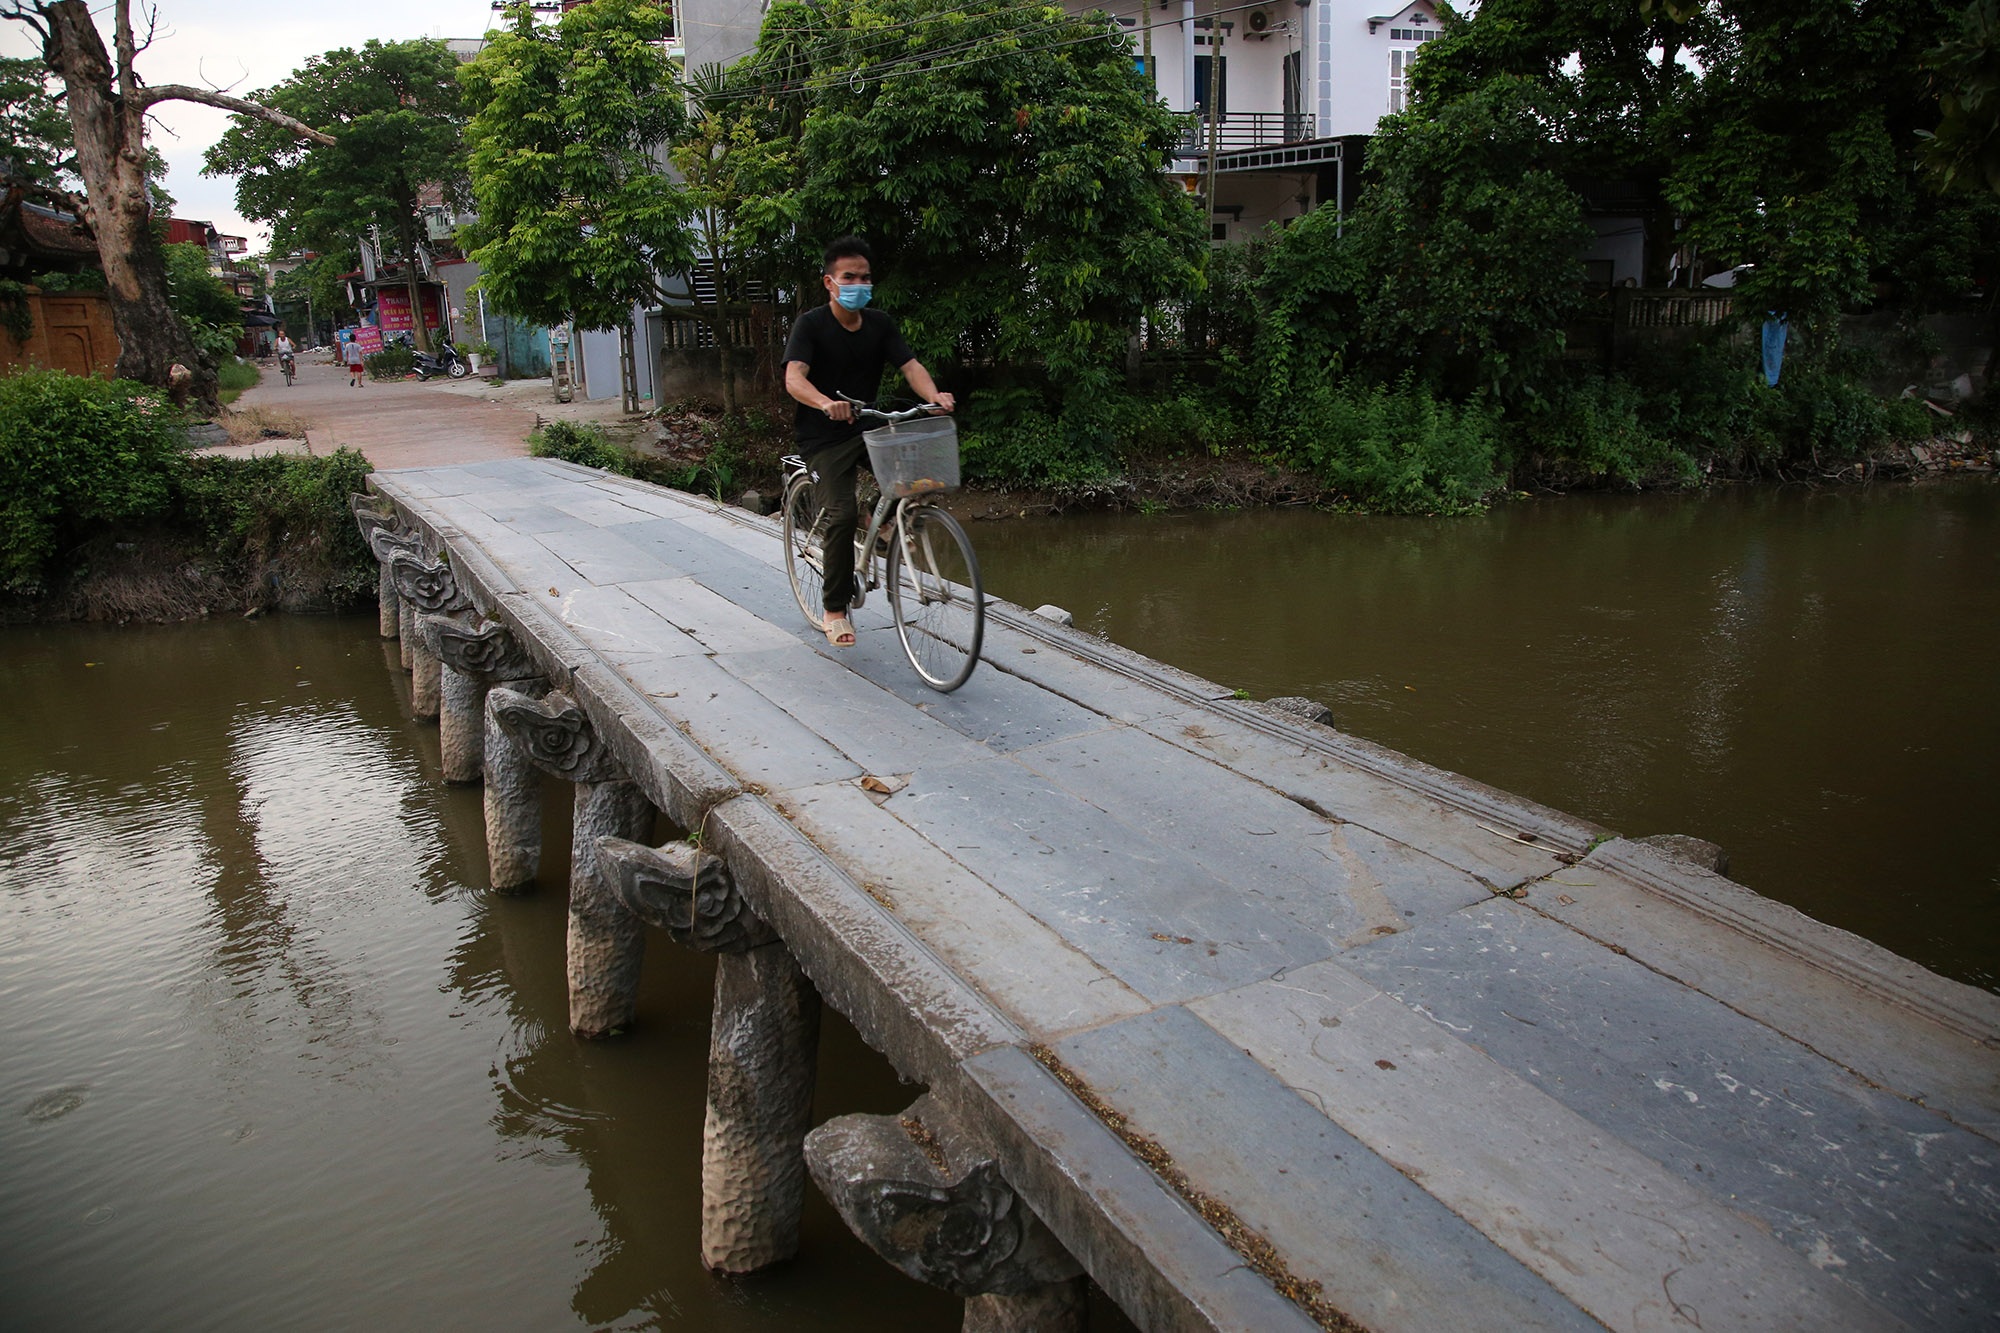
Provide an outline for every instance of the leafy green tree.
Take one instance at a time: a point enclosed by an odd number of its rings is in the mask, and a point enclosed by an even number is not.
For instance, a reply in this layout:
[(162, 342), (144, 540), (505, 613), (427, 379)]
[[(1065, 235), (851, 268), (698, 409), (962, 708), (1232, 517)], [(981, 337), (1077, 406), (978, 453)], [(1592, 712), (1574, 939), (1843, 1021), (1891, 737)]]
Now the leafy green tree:
[(36, 59), (0, 59), (0, 165), (18, 182), (55, 188), (75, 178), (75, 154), (71, 144), (68, 118), (49, 85), (51, 77), (45, 63)]
[(1548, 111), (1549, 147), (1543, 151), (1568, 176), (1626, 183), (1639, 192), (1648, 240), (1647, 285), (1664, 285), (1667, 260), (1673, 249), (1677, 213), (1664, 190), (1697, 111), (1700, 75), (1683, 54), (1706, 46), (1721, 19), (1721, 9), (1689, 3), (1619, 0), (1486, 0), (1471, 20), (1446, 12), (1441, 40), (1425, 45), (1412, 77), (1418, 106), (1438, 107), (1473, 93), (1498, 76), (1530, 83), (1537, 103)]
[(1934, 131), (1929, 134), (1923, 161), (1946, 191), (1961, 183), (2000, 194), (2000, 0), (1973, 0), (1964, 13), (1958, 33), (1926, 54), (1924, 64), (1938, 93), (1941, 117)]
[(210, 255), (205, 245), (189, 242), (162, 246), (171, 305), (196, 345), (215, 363), (232, 354), (243, 332), (242, 315), (235, 293), (210, 271)]
[(669, 11), (654, 0), (592, 0), (551, 27), (536, 24), (524, 6), (511, 11), (509, 29), (492, 34), (484, 51), (458, 73), (471, 114), (467, 129), (471, 180), (479, 218), (465, 235), (488, 297), (510, 313), (551, 325), (573, 319), (582, 328), (628, 328), (633, 304), (669, 300), (659, 275), (691, 266), (688, 193), (662, 170), (663, 155), (686, 121), (666, 45)]
[(1052, 379), (1087, 390), (1109, 384), (1121, 365), (1129, 331), (1145, 308), (1197, 289), (1208, 238), (1195, 206), (1164, 172), (1181, 126), (1134, 67), (1130, 44), (1093, 19), (996, 0), (944, 8), (930, 0), (830, 0), (774, 5), (751, 63), (774, 98), (805, 96), (795, 197), (770, 219), (797, 252), (848, 231), (868, 235), (877, 250), (880, 291), (920, 355), (931, 361), (958, 356), (1045, 365)]
[[(384, 43), (373, 39), (359, 49), (341, 48), (310, 58), (291, 78), (257, 94), (257, 100), (327, 134), (329, 143), (305, 143), (265, 120), (243, 114), (205, 157), (204, 175), (237, 177), (237, 203), (245, 217), (272, 223), (275, 248), (338, 252), (352, 250), (358, 238), (375, 232), (407, 260), (410, 310), (421, 311), (417, 257), (424, 240), (419, 202), (426, 186), (441, 186), (448, 203), (463, 203), (465, 192), (462, 134), (464, 118), (457, 80), (457, 61), (441, 41), (429, 40)], [(420, 317), (413, 330), (419, 348), (432, 345)]]
[(1563, 326), (1579, 309), (1583, 271), (1579, 257), (1590, 234), (1582, 219), (1580, 199), (1561, 177), (1545, 130), (1548, 114), (1528, 81), (1498, 76), (1464, 96), (1384, 120), (1370, 154), (1371, 183), (1355, 211), (1344, 220), (1322, 208), (1294, 225), (1277, 243), (1262, 282), (1272, 311), (1263, 347), (1273, 397), (1281, 397), (1331, 366), (1391, 379), (1408, 370), (1457, 398), (1488, 391), (1509, 404), (1535, 395), (1539, 379), (1563, 349)]
[(788, 131), (779, 100), (764, 93), (755, 80), (708, 65), (686, 79), (688, 124), (669, 150), (669, 161), (684, 183), (696, 243), (692, 264), (702, 270), (714, 301), (700, 302), (692, 273), (682, 275), (689, 295), (669, 304), (708, 325), (719, 350), (725, 410), (737, 408), (733, 331), (736, 319), (748, 313), (751, 283), (761, 283), (767, 292), (789, 285), (809, 267), (784, 242), (797, 235), (794, 209), (798, 164), (795, 134)]

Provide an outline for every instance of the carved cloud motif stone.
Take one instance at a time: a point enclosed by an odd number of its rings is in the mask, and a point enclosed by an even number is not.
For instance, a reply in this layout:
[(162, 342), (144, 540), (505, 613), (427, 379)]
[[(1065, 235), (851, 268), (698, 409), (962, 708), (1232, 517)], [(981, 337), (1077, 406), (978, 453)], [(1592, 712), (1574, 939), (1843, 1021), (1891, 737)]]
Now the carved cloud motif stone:
[(599, 841), (600, 858), (614, 873), (614, 891), (627, 909), (646, 923), (665, 930), (678, 944), (704, 952), (738, 953), (776, 941), (778, 935), (749, 907), (720, 859), (683, 841), (656, 848), (611, 837)]
[(396, 552), (405, 552), (417, 557), (421, 555), (420, 539), (414, 533), (404, 533), (388, 526), (381, 526), (366, 534), (370, 548), (378, 562), (387, 566)]
[(556, 778), (579, 783), (597, 783), (621, 780), (625, 774), (600, 740), (584, 711), (567, 695), (557, 690), (537, 699), (510, 689), (495, 689), (489, 696), (489, 708), (506, 733), (522, 747), (537, 766)]
[(389, 562), (399, 595), (420, 611), (432, 614), (463, 609), (466, 605), (448, 562), (441, 560), (433, 561), (407, 551), (398, 551), (391, 554)]
[(439, 619), (434, 622), (437, 654), (445, 664), (463, 673), (495, 681), (524, 679), (538, 674), (538, 670), (521, 649), (518, 641), (505, 624), (498, 621), (485, 621), (475, 625), (455, 620)]
[(912, 1277), (964, 1296), (1016, 1293), (1074, 1277), (1081, 1269), (1007, 1184), (995, 1162), (981, 1159), (954, 1176), (935, 1167), (897, 1118), (851, 1114), (829, 1121), (807, 1135), (804, 1152), (813, 1177), (855, 1234), (887, 1261)]

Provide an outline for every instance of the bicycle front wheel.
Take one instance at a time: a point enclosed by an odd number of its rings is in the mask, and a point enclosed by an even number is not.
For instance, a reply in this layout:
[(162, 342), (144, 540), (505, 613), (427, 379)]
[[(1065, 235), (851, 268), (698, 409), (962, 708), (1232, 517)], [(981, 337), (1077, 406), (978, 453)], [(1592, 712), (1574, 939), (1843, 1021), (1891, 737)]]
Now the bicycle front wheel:
[(942, 692), (954, 691), (972, 675), (983, 640), (984, 605), (980, 571), (968, 536), (952, 515), (929, 505), (905, 505), (899, 514), (887, 561), (886, 579), (891, 609), (900, 640), (913, 666), (928, 685)]
[(820, 514), (813, 483), (802, 473), (787, 485), (783, 502), (783, 537), (787, 572), (794, 596), (809, 625), (816, 629), (823, 629), (823, 557)]

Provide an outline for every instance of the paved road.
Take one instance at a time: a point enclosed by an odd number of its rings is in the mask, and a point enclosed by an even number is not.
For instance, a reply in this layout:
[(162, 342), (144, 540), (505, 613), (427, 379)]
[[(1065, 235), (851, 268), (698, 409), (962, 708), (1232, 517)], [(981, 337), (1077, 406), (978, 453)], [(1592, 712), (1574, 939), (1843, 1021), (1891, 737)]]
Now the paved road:
[[(327, 453), (344, 446), (360, 450), (376, 467), (386, 469), (483, 461), (527, 455), (526, 437), (536, 424), (536, 397), (547, 398), (544, 384), (479, 388), (465, 383), (364, 381), (360, 388), (353, 388), (343, 367), (326, 363), (321, 353), (301, 356), (297, 382), (287, 387), (273, 362), (266, 369), (264, 381), (241, 396), (237, 408), (265, 407), (287, 411), (304, 420), (312, 452)], [(278, 441), (260, 444), (226, 446), (210, 451), (235, 456), (271, 452)]]

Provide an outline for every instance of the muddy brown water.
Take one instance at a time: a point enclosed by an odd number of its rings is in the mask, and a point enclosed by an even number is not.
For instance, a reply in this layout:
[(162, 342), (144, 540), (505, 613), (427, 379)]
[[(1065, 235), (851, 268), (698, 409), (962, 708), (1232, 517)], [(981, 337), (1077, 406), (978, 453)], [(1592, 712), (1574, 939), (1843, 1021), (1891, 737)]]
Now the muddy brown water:
[(1830, 490), (1747, 488), (1691, 497), (1572, 497), (1512, 504), (1466, 520), (1389, 519), (1303, 512), (1071, 517), (977, 524), (971, 529), (989, 590), (1032, 608), (1047, 602), (1071, 610), (1079, 627), (1258, 698), (1300, 695), (1326, 703), (1341, 729), (1628, 834), (1688, 833), (1722, 844), (1738, 881), (1960, 980), (2000, 990), (2000, 845), (1993, 806), (2000, 795), (2000, 484), (1973, 482)]
[[(814, 1194), (800, 1261), (749, 1281), (713, 1279), (695, 1260), (710, 969), (660, 940), (650, 950), (636, 1031), (619, 1041), (579, 1045), (563, 1028), (563, 817), (551, 815), (541, 891), (512, 899), (485, 894), (478, 794), (438, 782), (435, 728), (414, 722), (371, 617), (126, 629), (54, 627), (0, 630), (0, 686), (11, 707), (0, 748), (0, 1327), (956, 1329), (959, 1302), (897, 1275), (858, 1245)], [(1743, 882), (1965, 980), (1995, 986), (2000, 857), (1989, 834), (2000, 732), (2000, 488), (1962, 486), (1814, 495), (1765, 491), (1677, 500), (1565, 499), (1445, 523), (1291, 513), (1028, 520), (973, 528), (991, 589), (1018, 602), (1067, 605), (1085, 628), (1259, 697), (1297, 693), (1325, 700), (1348, 730), (1631, 833), (1680, 830), (1724, 843)], [(897, 1111), (915, 1095), (833, 1014), (827, 1015), (816, 1114)], [(1099, 1299), (1094, 1328), (1126, 1327)]]
[[(809, 1201), (802, 1258), (768, 1275), (732, 1282), (705, 1274), (696, 1256), (711, 964), (660, 939), (649, 953), (636, 1031), (622, 1040), (582, 1045), (566, 1033), (563, 953), (566, 823), (550, 818), (541, 891), (507, 899), (486, 894), (479, 794), (439, 783), (435, 727), (413, 723), (370, 616), (197, 624), (157, 629), (33, 628), (0, 630), (0, 684), (12, 724), (0, 732), (0, 1328), (956, 1330), (963, 1304), (895, 1273), (856, 1242), (815, 1194)], [(916, 1095), (831, 1012), (823, 1034), (818, 1114), (900, 1110)]]

